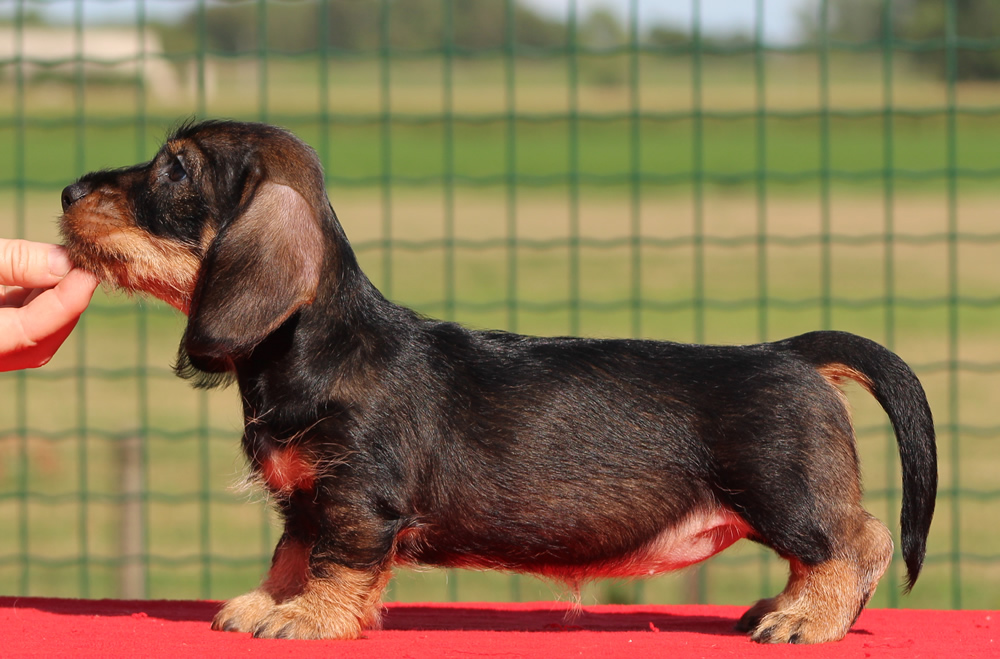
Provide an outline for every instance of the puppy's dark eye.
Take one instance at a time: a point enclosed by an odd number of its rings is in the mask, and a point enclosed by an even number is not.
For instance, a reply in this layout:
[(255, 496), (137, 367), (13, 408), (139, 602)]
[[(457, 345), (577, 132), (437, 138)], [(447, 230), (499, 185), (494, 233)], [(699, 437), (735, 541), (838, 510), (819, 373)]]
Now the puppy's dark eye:
[(187, 178), (188, 174), (181, 159), (177, 156), (170, 164), (167, 171), (167, 176), (171, 182), (177, 183)]

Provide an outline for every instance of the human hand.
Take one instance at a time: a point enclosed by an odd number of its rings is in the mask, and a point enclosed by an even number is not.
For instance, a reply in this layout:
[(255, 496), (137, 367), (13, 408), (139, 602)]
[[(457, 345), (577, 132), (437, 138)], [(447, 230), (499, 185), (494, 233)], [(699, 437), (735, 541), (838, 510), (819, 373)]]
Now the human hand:
[(0, 239), (0, 371), (40, 367), (48, 362), (70, 333), (90, 301), (98, 283), (97, 279), (90, 273), (73, 268), (64, 250), (59, 246), (22, 240)]

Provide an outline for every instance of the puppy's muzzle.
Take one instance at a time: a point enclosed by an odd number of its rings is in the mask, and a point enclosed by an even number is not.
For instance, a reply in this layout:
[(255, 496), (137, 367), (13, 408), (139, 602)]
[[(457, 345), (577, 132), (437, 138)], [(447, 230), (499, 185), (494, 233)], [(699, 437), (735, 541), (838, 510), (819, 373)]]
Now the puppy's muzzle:
[(92, 188), (90, 184), (85, 182), (77, 182), (65, 187), (61, 195), (62, 208), (65, 213), (72, 205), (92, 192)]

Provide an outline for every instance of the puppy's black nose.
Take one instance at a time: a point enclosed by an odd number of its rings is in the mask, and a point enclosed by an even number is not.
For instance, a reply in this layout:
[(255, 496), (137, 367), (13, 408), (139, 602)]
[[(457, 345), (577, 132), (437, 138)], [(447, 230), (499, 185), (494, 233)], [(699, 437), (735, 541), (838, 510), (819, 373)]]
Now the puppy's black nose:
[(62, 192), (61, 199), (63, 211), (67, 211), (72, 205), (91, 192), (91, 187), (88, 183), (82, 182), (77, 182), (66, 187)]

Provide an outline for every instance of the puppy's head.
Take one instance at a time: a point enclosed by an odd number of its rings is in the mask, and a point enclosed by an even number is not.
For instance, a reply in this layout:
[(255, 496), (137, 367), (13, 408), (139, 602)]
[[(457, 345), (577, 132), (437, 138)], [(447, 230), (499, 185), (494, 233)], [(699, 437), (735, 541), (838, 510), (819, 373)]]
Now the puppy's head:
[(190, 315), (180, 353), (200, 372), (230, 371), (233, 359), (249, 352), (300, 308), (313, 302), (324, 267), (328, 238), (336, 221), (326, 197), (322, 169), (313, 150), (286, 131), (267, 125), (229, 122), (186, 124), (174, 132), (151, 161), (130, 167), (87, 174), (62, 192), (61, 233), (73, 261), (114, 287), (154, 295)]

